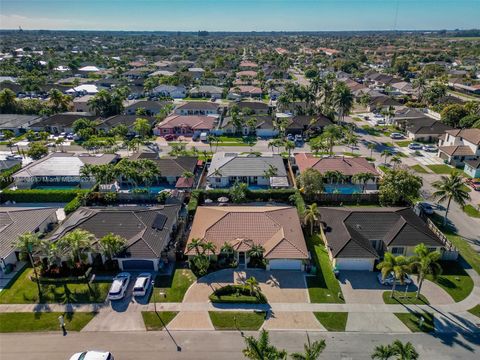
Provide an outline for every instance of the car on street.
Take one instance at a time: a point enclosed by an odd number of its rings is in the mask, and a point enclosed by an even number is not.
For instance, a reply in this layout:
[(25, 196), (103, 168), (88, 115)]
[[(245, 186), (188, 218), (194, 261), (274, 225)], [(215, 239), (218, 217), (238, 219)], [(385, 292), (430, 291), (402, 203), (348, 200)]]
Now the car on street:
[(174, 134), (168, 134), (164, 136), (164, 139), (167, 141), (172, 141), (176, 139), (178, 137)]
[(404, 135), (400, 133), (398, 133), (394, 132), (390, 134), (390, 138), (393, 139), (403, 139), (404, 137)]
[[(378, 274), (378, 280), (380, 284), (385, 285), (392, 286), (395, 277), (393, 273), (393, 272), (384, 278), (383, 278), (381, 273)], [(408, 285), (412, 283), (412, 279), (411, 278), (407, 273), (404, 278), (403, 283), (404, 285)], [(402, 282), (398, 279), (396, 279), (396, 284), (398, 285), (402, 285)]]
[(426, 202), (418, 202), (417, 204), (418, 208), (420, 208), (424, 213), (428, 215), (432, 215), (434, 212), (432, 205)]
[(21, 155), (11, 154), (10, 154), (6, 156), (6, 160), (21, 160), (23, 159)]
[(410, 143), (408, 146), (409, 149), (414, 150), (421, 150), (423, 146), (421, 145), (423, 144), (415, 143)]
[(150, 273), (141, 273), (136, 279), (134, 284), (133, 291), (133, 296), (145, 296), (147, 293), (151, 284), (151, 281), (152, 277)]
[(480, 191), (480, 180), (471, 179), (467, 179), (469, 180), (466, 180), (466, 183), (476, 191)]
[(424, 151), (429, 152), (437, 152), (438, 150), (437, 146), (433, 145), (424, 145), (423, 148)]
[(109, 352), (101, 351), (85, 351), (87, 352), (82, 352), (73, 354), (70, 358), (69, 360), (114, 360), (114, 359), (113, 355)]
[(130, 280), (131, 276), (129, 273), (123, 272), (121, 273), (120, 273), (114, 278), (109, 291), (108, 295), (108, 299), (111, 300), (119, 300), (123, 298), (128, 287)]

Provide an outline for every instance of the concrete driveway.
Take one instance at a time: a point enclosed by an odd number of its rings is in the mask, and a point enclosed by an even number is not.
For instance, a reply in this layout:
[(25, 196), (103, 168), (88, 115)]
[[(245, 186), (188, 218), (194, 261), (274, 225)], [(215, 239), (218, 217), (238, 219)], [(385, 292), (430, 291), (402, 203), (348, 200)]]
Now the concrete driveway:
[(251, 276), (255, 277), (260, 284), (260, 288), (270, 303), (309, 303), (308, 293), (304, 277), (304, 273), (297, 271), (271, 271), (251, 269), (244, 270), (234, 269), (225, 269), (210, 274), (197, 280), (188, 290), (184, 298), (183, 302), (209, 302), (209, 296), (217, 288), (230, 284), (242, 284)]
[[(383, 292), (391, 290), (390, 286), (381, 285), (377, 278), (378, 272), (360, 271), (341, 271), (339, 277), (339, 281), (346, 303), (369, 304), (384, 304), (383, 297)], [(439, 286), (429, 281), (424, 281), (421, 292), (429, 301), (433, 305), (441, 305), (454, 303), (453, 299)], [(409, 292), (417, 290), (416, 282), (416, 278), (412, 277), (413, 283), (408, 288)], [(396, 289), (400, 291), (404, 291), (406, 287), (397, 285)]]

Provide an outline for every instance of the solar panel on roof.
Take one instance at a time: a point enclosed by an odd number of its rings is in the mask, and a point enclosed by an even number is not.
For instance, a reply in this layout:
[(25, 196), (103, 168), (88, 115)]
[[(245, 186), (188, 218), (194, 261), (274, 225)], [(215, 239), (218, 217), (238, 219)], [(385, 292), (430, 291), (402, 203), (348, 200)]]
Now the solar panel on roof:
[(167, 216), (166, 216), (163, 214), (157, 214), (152, 224), (152, 228), (159, 230), (162, 230), (167, 220)]

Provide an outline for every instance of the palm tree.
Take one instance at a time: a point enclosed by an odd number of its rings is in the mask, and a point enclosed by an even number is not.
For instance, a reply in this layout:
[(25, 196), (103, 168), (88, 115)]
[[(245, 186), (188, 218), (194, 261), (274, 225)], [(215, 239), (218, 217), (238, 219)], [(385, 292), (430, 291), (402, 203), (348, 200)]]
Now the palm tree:
[(60, 240), (62, 244), (65, 248), (69, 249), (71, 256), (74, 261), (76, 260), (81, 264), (85, 252), (91, 249), (93, 242), (95, 238), (93, 234), (85, 230), (79, 228), (74, 230), (63, 236)]
[(203, 239), (197, 238), (193, 238), (187, 246), (187, 251), (192, 251), (190, 250), (195, 249), (196, 254), (200, 254), (200, 248), (201, 248), (203, 243)]
[(288, 152), (288, 156), (290, 159), (291, 155), (291, 151), (295, 149), (295, 143), (293, 141), (289, 140), (285, 141), (285, 148)]
[(417, 245), (414, 250), (416, 255), (412, 257), (411, 262), (412, 269), (417, 272), (417, 276), (418, 288), (416, 297), (419, 298), (421, 291), (422, 284), (427, 275), (431, 275), (435, 280), (442, 272), (442, 268), (438, 262), (441, 257), (441, 253), (438, 251), (429, 251), (425, 244), (421, 243), (422, 244)]
[(431, 196), (436, 199), (440, 202), (448, 201), (445, 213), (443, 225), (444, 227), (447, 223), (447, 218), (452, 198), (458, 205), (459, 205), (463, 208), (468, 200), (470, 200), (470, 196), (466, 190), (463, 181), (463, 179), (457, 171), (453, 171), (449, 177), (445, 176), (441, 176), (441, 180), (436, 181), (432, 184), (437, 190)]
[(390, 161), (393, 163), (393, 167), (396, 168), (397, 168), (398, 165), (402, 162), (399, 156), (397, 155), (396, 155), (392, 157)]
[(405, 344), (404, 344), (399, 340), (395, 340), (392, 345), (393, 350), (395, 355), (398, 356), (396, 360), (416, 360), (420, 357), (418, 353), (414, 347), (409, 341)]
[(260, 333), (258, 340), (252, 336), (245, 337), (246, 348), (242, 350), (245, 357), (252, 360), (267, 360), (271, 359), (280, 360), (285, 359), (287, 355), (287, 351), (277, 349), (275, 346), (271, 345), (269, 339), (269, 335), (267, 331), (263, 329)]
[(369, 142), (371, 143), (368, 143), (367, 147), (370, 151), (370, 158), (374, 157), (373, 156), (373, 150), (375, 150), (377, 145), (375, 143)]
[(372, 359), (377, 360), (387, 360), (394, 356), (395, 354), (394, 350), (391, 345), (379, 345), (375, 347), (375, 351), (374, 352), (371, 356)]
[(249, 257), (251, 257), (258, 258), (258, 259), (262, 258), (265, 251), (264, 247), (262, 245), (254, 244), (247, 253)]
[(255, 296), (257, 296), (260, 292), (260, 288), (259, 283), (256, 278), (252, 276), (245, 280), (245, 285), (248, 286), (250, 294), (250, 295)]
[(275, 177), (278, 173), (278, 168), (270, 164), (269, 164), (268, 168), (264, 173), (264, 177), (267, 178)]
[(333, 155), (333, 148), (336, 142), (337, 141), (341, 139), (343, 135), (343, 130), (340, 126), (336, 125), (329, 125), (325, 127), (321, 137), (325, 139), (328, 144), (329, 151), (330, 155)]
[(308, 206), (304, 213), (304, 224), (306, 225), (310, 225), (310, 234), (313, 235), (314, 226), (319, 222), (320, 217), (320, 213), (318, 207), (316, 203), (312, 203), (314, 204), (308, 205)]
[(392, 154), (390, 150), (386, 149), (382, 151), (381, 156), (383, 156), (385, 160), (384, 163), (387, 164), (387, 158), (391, 156), (392, 156)]
[(374, 178), (376, 177), (372, 174), (368, 172), (364, 172), (362, 173), (358, 173), (352, 176), (352, 181), (354, 181), (362, 183), (362, 192), (365, 192), (365, 188), (368, 181), (376, 179)]
[(208, 252), (209, 252), (208, 256), (214, 255), (216, 250), (216, 247), (214, 243), (210, 241), (206, 242), (202, 242), (200, 245), (200, 246), (202, 249), (202, 255), (203, 255)]
[(321, 340), (314, 341), (312, 344), (308, 335), (307, 333), (307, 342), (304, 346), (304, 353), (301, 353), (297, 352), (290, 355), (294, 360), (315, 360), (319, 359), (321, 353), (322, 353), (326, 346), (325, 340), (321, 339)]
[(63, 112), (68, 110), (71, 104), (71, 97), (67, 95), (64, 95), (60, 90), (56, 89), (51, 89), (49, 92), (49, 103), (54, 113), (55, 112)]
[(399, 280), (402, 285), (404, 284), (405, 275), (407, 274), (410, 269), (410, 265), (407, 259), (403, 256), (395, 256), (389, 252), (385, 252), (383, 261), (377, 265), (377, 269), (381, 270), (383, 280), (388, 276), (393, 273), (393, 284), (392, 289), (391, 298), (393, 298), (397, 280)]
[(99, 245), (102, 252), (108, 259), (112, 259), (114, 256), (122, 251), (126, 245), (127, 241), (123, 238), (110, 232), (99, 240)]
[(24, 233), (18, 237), (16, 241), (13, 246), (17, 249), (20, 253), (27, 254), (31, 265), (33, 269), (37, 284), (38, 292), (39, 296), (41, 296), (41, 291), (38, 274), (37, 273), (33, 259), (32, 254), (38, 250), (41, 244), (40, 240), (38, 235), (34, 233)]
[(354, 103), (354, 99), (353, 95), (348, 87), (342, 82), (338, 82), (334, 89), (333, 98), (333, 102), (336, 110), (338, 114), (339, 120), (343, 120), (345, 115), (349, 114), (352, 108)]

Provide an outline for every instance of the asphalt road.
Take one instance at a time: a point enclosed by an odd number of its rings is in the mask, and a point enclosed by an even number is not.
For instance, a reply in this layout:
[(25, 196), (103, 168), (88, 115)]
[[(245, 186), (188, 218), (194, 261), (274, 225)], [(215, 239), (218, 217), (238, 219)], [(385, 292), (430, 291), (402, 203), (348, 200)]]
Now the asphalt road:
[[(215, 332), (179, 331), (170, 333), (164, 332), (121, 332), (71, 333), (63, 337), (60, 332), (56, 333), (0, 334), (0, 359), (5, 360), (66, 360), (72, 354), (86, 349), (109, 350), (114, 354), (116, 360), (175, 359), (244, 359), (241, 351), (244, 347), (244, 341), (239, 332)], [(412, 342), (423, 359), (454, 359), (458, 360), (478, 358), (480, 336), (466, 338), (458, 334), (445, 335), (445, 337), (433, 336), (425, 334), (370, 334), (309, 332), (310, 340), (325, 339), (327, 344), (326, 349), (322, 355), (322, 359), (370, 359), (375, 345), (391, 343), (395, 339)], [(301, 351), (306, 340), (306, 332), (277, 331), (270, 333), (272, 342), (279, 347), (285, 348), (290, 352)], [(181, 351), (176, 351), (178, 345)]]

